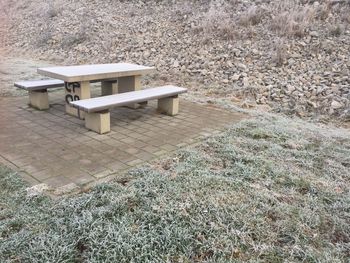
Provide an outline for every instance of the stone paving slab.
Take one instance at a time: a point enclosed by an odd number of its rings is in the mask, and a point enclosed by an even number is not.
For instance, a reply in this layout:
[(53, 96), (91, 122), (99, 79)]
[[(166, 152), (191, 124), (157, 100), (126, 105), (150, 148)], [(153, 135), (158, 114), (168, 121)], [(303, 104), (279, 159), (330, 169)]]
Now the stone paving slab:
[(45, 183), (54, 188), (61, 187), (72, 183), (82, 186), (121, 172), (140, 164), (147, 162), (211, 135), (218, 133), (226, 127), (243, 119), (244, 115), (186, 101), (180, 98), (180, 113), (173, 117), (160, 114), (156, 111), (156, 102), (150, 102), (146, 108), (132, 109), (121, 107), (111, 111), (111, 133), (100, 135), (85, 128), (83, 120), (65, 114), (63, 91), (56, 91), (49, 94), (51, 108), (46, 111), (39, 111), (27, 106), (28, 97), (0, 97), (0, 162), (5, 162), (20, 171), (24, 178), (32, 184)]

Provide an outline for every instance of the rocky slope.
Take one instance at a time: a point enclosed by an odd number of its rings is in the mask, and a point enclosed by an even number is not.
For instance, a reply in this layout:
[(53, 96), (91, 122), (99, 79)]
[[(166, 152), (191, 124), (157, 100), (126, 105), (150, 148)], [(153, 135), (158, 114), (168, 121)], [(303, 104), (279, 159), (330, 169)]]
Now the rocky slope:
[(159, 73), (153, 78), (165, 82), (179, 84), (190, 88), (191, 92), (219, 98), (248, 107), (258, 104), (267, 104), (277, 111), (311, 117), (334, 116), (346, 120), (350, 118), (350, 1), (304, 1), (292, 0), (248, 1), (242, 0), (220, 1), (188, 1), (133, 1), (109, 0), (73, 1), (59, 0), (43, 3), (39, 0), (29, 1), (20, 1), (2, 0), (1, 4), (6, 17), (7, 31), (6, 38), (0, 42), (8, 49), (28, 51), (39, 57), (66, 64), (77, 63), (103, 63), (125, 61), (156, 66)]

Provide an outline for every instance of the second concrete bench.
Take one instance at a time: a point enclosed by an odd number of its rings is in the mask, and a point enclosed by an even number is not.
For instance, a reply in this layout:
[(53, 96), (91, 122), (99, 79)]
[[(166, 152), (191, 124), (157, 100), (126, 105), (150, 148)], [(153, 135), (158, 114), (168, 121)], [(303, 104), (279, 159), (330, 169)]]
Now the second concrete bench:
[(187, 92), (185, 88), (168, 85), (169, 86), (165, 86), (142, 90), (106, 96), (101, 97), (70, 102), (70, 105), (80, 110), (85, 112), (85, 127), (98, 133), (102, 134), (110, 131), (110, 109), (119, 106), (126, 106), (135, 103), (142, 103), (156, 99), (158, 100), (158, 110), (162, 113), (173, 116), (177, 114), (179, 109), (179, 100), (178, 95)]
[(29, 102), (31, 106), (41, 110), (49, 109), (49, 105), (48, 94), (47, 89), (60, 87), (64, 87), (64, 81), (53, 79), (51, 80), (38, 80), (22, 81), (14, 83), (14, 86), (23, 89), (27, 90), (29, 93)]

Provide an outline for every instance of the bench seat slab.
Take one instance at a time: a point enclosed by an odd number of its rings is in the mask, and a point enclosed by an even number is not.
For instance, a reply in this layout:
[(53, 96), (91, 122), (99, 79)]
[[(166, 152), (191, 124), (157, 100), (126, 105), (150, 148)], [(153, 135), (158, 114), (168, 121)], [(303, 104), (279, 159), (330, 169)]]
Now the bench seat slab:
[(94, 131), (100, 134), (102, 134), (110, 132), (110, 112), (108, 111), (104, 111), (106, 112), (86, 113), (85, 116), (85, 126), (86, 128)]
[(187, 91), (186, 89), (179, 87), (167, 85), (169, 86), (166, 86), (155, 88), (123, 93), (107, 96), (70, 102), (72, 106), (86, 112), (98, 112), (112, 108), (112, 107), (125, 106), (135, 103), (145, 102), (146, 101), (176, 96)]
[(29, 91), (29, 103), (31, 106), (40, 110), (44, 110), (49, 109), (49, 101), (48, 94), (47, 90), (43, 90), (39, 91)]
[(42, 90), (46, 90), (46, 89), (62, 87), (64, 86), (64, 82), (60, 80), (52, 79), (54, 80), (35, 80), (23, 81), (15, 82), (14, 85), (16, 87), (24, 89), (29, 91)]

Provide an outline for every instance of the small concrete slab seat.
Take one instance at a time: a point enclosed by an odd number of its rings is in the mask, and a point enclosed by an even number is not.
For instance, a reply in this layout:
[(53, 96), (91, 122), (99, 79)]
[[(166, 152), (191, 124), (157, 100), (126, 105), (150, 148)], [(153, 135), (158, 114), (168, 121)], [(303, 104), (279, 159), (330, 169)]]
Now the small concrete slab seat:
[(27, 90), (29, 93), (29, 97), (30, 105), (35, 108), (42, 110), (49, 109), (49, 105), (48, 94), (47, 89), (60, 87), (64, 87), (64, 81), (53, 79), (51, 80), (35, 80), (25, 81), (15, 82), (14, 85), (16, 87)]
[(119, 106), (127, 106), (133, 103), (144, 103), (150, 100), (158, 99), (158, 110), (162, 113), (172, 116), (177, 115), (179, 108), (179, 100), (178, 95), (187, 92), (185, 88), (168, 85), (169, 86), (165, 86), (142, 90), (122, 93), (118, 94), (70, 102), (73, 107), (85, 112), (85, 127), (98, 133), (102, 134), (110, 131), (110, 109)]

